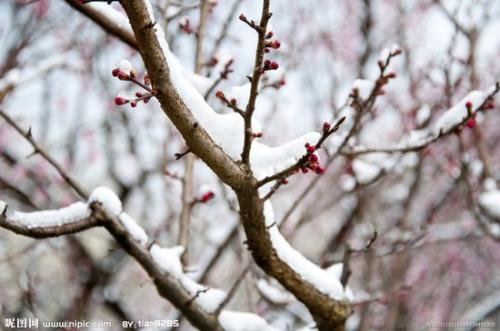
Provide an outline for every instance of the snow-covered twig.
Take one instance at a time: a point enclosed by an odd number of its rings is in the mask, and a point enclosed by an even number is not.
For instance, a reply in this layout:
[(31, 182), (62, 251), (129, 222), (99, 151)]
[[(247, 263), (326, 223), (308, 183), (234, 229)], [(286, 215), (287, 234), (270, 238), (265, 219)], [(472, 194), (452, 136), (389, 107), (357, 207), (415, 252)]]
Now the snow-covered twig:
[[(272, 181), (276, 180), (280, 180), (280, 186), (283, 179), (285, 179), (293, 174), (300, 169), (306, 166), (309, 161), (309, 157), (310, 153), (305, 153), (296, 163), (281, 171), (273, 175), (265, 177), (257, 183), (257, 186), (260, 187)], [(338, 130), (346, 118), (342, 116), (336, 123), (333, 127), (323, 132), (323, 134), (320, 138), (314, 145), (314, 151), (320, 149), (327, 138)], [(266, 195), (262, 200), (267, 200), (270, 196)]]
[(30, 213), (16, 212), (9, 216), (7, 212), (7, 206), (5, 206), (0, 218), (0, 226), (17, 234), (34, 238), (44, 238), (55, 237), (80, 232), (99, 225), (98, 220), (90, 215), (86, 204), (82, 203), (76, 203), (67, 207), (57, 210), (53, 210), (34, 212)]

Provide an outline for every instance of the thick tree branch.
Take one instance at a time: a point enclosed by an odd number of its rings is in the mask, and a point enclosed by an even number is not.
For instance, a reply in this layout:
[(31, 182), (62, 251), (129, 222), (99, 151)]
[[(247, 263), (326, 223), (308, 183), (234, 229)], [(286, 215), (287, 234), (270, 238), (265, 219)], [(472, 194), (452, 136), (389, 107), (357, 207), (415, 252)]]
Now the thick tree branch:
[(78, 11), (82, 14), (86, 16), (110, 34), (115, 36), (133, 48), (137, 49), (137, 44), (134, 36), (130, 30), (124, 27), (119, 26), (108, 17), (104, 14), (90, 6), (82, 4), (80, 0), (64, 0), (66, 3)]
[(149, 14), (145, 2), (138, 0), (124, 1), (122, 4), (130, 20), (139, 48), (153, 87), (157, 92), (156, 97), (159, 101), (163, 110), (180, 132), (188, 145), (190, 150), (203, 160), (226, 184), (234, 188), (242, 185), (244, 173), (232, 159), (224, 153), (220, 146), (216, 145), (212, 139), (186, 106), (175, 89), (170, 78), (170, 71), (155, 32), (156, 26)]

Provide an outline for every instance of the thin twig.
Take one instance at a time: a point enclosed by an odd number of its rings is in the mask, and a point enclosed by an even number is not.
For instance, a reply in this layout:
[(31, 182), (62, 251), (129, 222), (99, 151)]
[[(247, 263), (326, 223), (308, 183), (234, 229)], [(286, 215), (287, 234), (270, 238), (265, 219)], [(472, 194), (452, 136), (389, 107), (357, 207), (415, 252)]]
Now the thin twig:
[(73, 188), (76, 193), (83, 199), (87, 199), (89, 193), (75, 180), (64, 170), (62, 166), (45, 151), (45, 149), (36, 142), (32, 135), (31, 128), (25, 131), (17, 124), (15, 120), (8, 115), (5, 111), (0, 109), (0, 116), (12, 127), (20, 134), (31, 144), (34, 149), (34, 154), (39, 154), (52, 165), (63, 178), (68, 185)]

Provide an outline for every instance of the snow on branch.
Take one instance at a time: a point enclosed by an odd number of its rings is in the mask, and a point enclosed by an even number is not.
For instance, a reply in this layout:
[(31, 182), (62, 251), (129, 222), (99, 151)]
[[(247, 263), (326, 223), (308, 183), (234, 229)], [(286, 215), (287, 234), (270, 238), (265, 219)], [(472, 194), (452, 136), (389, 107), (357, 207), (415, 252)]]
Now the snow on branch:
[(274, 214), (271, 203), (268, 200), (265, 204), (264, 211), (266, 223), (269, 227), (269, 232), (273, 246), (279, 257), (293, 269), (303, 279), (312, 285), (321, 292), (336, 300), (348, 300), (349, 298), (339, 278), (336, 274), (321, 268), (306, 258), (289, 244), (279, 231), (274, 220)]
[(80, 202), (75, 203), (66, 207), (60, 209), (31, 212), (26, 212), (14, 211), (10, 216), (8, 213), (8, 205), (4, 202), (0, 200), (0, 206), (2, 210), (0, 217), (0, 226), (18, 234), (35, 238), (43, 238), (59, 236), (79, 232), (97, 226), (97, 220), (91, 216), (87, 204)]
[[(210, 313), (216, 313), (224, 302), (228, 294), (224, 291), (218, 289), (207, 287), (198, 283), (186, 275), (183, 271), (182, 264), (180, 258), (184, 250), (183, 246), (177, 246), (170, 248), (163, 248), (156, 244), (153, 244), (150, 249), (150, 253), (154, 261), (164, 270), (176, 278), (183, 287), (191, 296), (191, 301), (195, 302), (201, 306), (204, 310)], [(269, 325), (265, 320), (257, 315), (251, 313), (222, 310), (218, 316), (219, 321), (226, 331), (265, 331), (263, 330), (273, 331), (277, 330)]]
[[(171, 80), (176, 90), (187, 107), (214, 141), (218, 145), (234, 160), (240, 160), (244, 142), (244, 121), (241, 115), (236, 113), (222, 114), (217, 113), (205, 100), (202, 94), (204, 89), (211, 84), (184, 69), (179, 60), (170, 50), (165, 38), (164, 32), (158, 28), (154, 27), (157, 39), (169, 67)], [(300, 137), (295, 140), (277, 147), (272, 147), (254, 142), (250, 157), (252, 169), (257, 178), (262, 178), (284, 169), (292, 165), (304, 155), (304, 143), (315, 144), (320, 138), (320, 134), (316, 132), (311, 132)], [(238, 91), (239, 99), (248, 99), (251, 92), (250, 84), (245, 84), (240, 87), (234, 87), (232, 91)], [(256, 136), (262, 131), (260, 123), (252, 119), (251, 127)], [(150, 2), (146, 1), (148, 8), (151, 22), (155, 22), (153, 11)]]
[(466, 124), (471, 127), (475, 125), (475, 116), (477, 112), (486, 110), (491, 108), (493, 104), (493, 98), (500, 90), (500, 82), (497, 83), (484, 91), (472, 91), (469, 93), (456, 104), (445, 112), (436, 120), (434, 124), (427, 128), (412, 131), (403, 137), (399, 143), (393, 146), (383, 147), (370, 147), (358, 146), (348, 149), (341, 150), (344, 155), (355, 155), (371, 153), (402, 153), (416, 151), (423, 149), (440, 138), (462, 128)]
[(491, 178), (485, 179), (485, 190), (479, 195), (478, 200), (478, 204), (480, 208), (485, 214), (493, 219), (498, 222), (500, 222), (500, 190), (498, 190), (495, 181)]
[(66, 224), (80, 221), (90, 216), (89, 210), (86, 203), (77, 202), (61, 209), (32, 212), (28, 212), (28, 213), (16, 211), (9, 217), (10, 221), (17, 224), (27, 226), (28, 228), (61, 226)]

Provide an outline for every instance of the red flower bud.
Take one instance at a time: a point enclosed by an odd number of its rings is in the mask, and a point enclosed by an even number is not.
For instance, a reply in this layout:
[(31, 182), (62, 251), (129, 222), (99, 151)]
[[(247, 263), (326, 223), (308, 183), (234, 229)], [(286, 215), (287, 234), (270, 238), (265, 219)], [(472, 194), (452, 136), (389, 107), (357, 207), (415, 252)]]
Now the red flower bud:
[(473, 106), (472, 102), (468, 101), (465, 105), (468, 110), (471, 110)]
[(279, 63), (275, 61), (272, 61), (270, 64), (271, 71), (272, 70), (277, 70), (279, 67)]
[(112, 76), (114, 77), (118, 76), (118, 74), (120, 71), (120, 69), (116, 68), (115, 67), (112, 71)]
[(218, 90), (215, 95), (217, 98), (223, 100), (221, 99), (225, 99), (225, 97), (224, 93), (220, 90)]
[(468, 128), (474, 128), (476, 124), (476, 120), (473, 118), (471, 118), (467, 120), (466, 124)]
[(209, 201), (214, 198), (215, 195), (212, 191), (208, 191), (201, 196), (199, 200), (201, 203), (205, 203)]
[(314, 146), (312, 146), (308, 144), (308, 146), (306, 146), (306, 148), (307, 152), (311, 154), (315, 152), (316, 151), (316, 147)]
[(320, 166), (319, 165), (316, 169), (316, 173), (319, 175), (324, 174), (326, 170), (324, 167)]
[(114, 99), (116, 105), (121, 105), (125, 104), (129, 102), (130, 101), (122, 97), (118, 96)]
[(271, 48), (276, 49), (280, 48), (281, 44), (279, 40), (274, 40), (266, 42), (266, 47), (267, 47)]
[(330, 131), (331, 127), (331, 124), (328, 122), (324, 122), (323, 125), (323, 132), (326, 133), (329, 131)]
[(131, 103), (131, 107), (135, 108), (137, 105), (137, 101), (133, 100), (135, 101), (131, 101), (130, 105)]
[(117, 78), (121, 80), (127, 80), (129, 79), (129, 75), (126, 73), (120, 70), (119, 70), (117, 74)]

